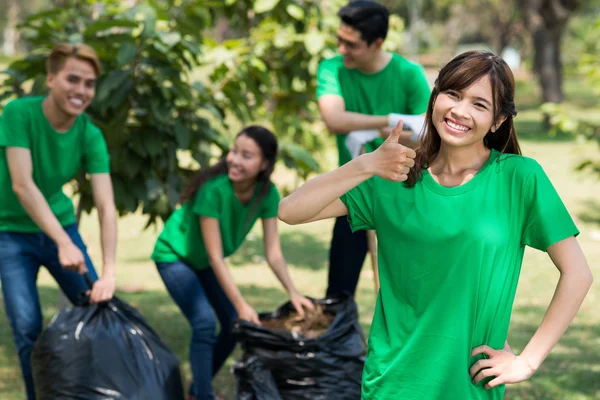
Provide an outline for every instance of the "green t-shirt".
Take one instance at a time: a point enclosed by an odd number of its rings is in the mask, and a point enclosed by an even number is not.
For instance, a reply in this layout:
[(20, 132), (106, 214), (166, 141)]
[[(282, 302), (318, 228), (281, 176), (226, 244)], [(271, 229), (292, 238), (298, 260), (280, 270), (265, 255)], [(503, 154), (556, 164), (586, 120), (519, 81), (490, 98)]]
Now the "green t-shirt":
[(200, 216), (218, 218), (222, 242), (224, 257), (228, 257), (238, 249), (258, 218), (266, 219), (276, 217), (278, 213), (278, 206), (280, 199), (279, 193), (273, 184), (259, 206), (255, 208), (253, 215), (249, 216), (250, 211), (254, 208), (253, 204), (260, 189), (260, 183), (256, 186), (252, 200), (246, 205), (242, 204), (234, 193), (233, 186), (227, 175), (221, 175), (204, 183), (193, 200), (188, 201), (174, 212), (167, 221), (157, 241), (151, 258), (156, 262), (170, 262), (181, 260), (198, 270), (209, 268), (210, 266), (200, 227)]
[[(422, 67), (409, 61), (397, 54), (393, 53), (389, 63), (379, 72), (371, 74), (365, 74), (356, 69), (349, 69), (343, 66), (343, 57), (339, 55), (321, 62), (317, 74), (317, 99), (325, 95), (338, 95), (344, 99), (346, 111), (370, 115), (386, 115), (394, 113), (418, 115), (426, 112), (430, 94), (426, 76)], [(336, 137), (340, 166), (351, 160), (351, 156), (345, 144), (347, 134), (337, 134)]]
[(421, 180), (412, 188), (376, 177), (367, 180), (341, 197), (349, 212), (348, 217), (353, 230), (374, 229), (378, 236), (380, 287), (370, 333), (368, 351), (363, 377), (363, 400), (403, 399), (408, 400), (439, 399), (499, 400), (504, 396), (504, 385), (488, 390), (471, 382), (468, 370), (477, 359), (470, 356), (472, 348), (484, 344), (496, 349), (502, 349), (507, 336), (513, 303), (526, 245), (544, 251), (552, 244), (579, 233), (564, 205), (540, 165), (532, 159), (522, 156), (504, 155), (492, 150), (489, 160), (470, 181), (461, 186), (449, 188), (439, 185), (425, 169)]
[(42, 105), (43, 97), (29, 97), (11, 101), (5, 107), (0, 118), (0, 189), (3, 193), (0, 197), (0, 231), (27, 232), (40, 232), (40, 229), (23, 208), (12, 189), (12, 184), (5, 151), (6, 147), (17, 147), (30, 149), (33, 168), (33, 180), (47, 201), (52, 211), (62, 226), (66, 226), (76, 222), (72, 200), (62, 192), (62, 186), (71, 181), (83, 166), (88, 174), (110, 173), (109, 156), (104, 138), (100, 130), (92, 123), (87, 115), (83, 114), (78, 117), (70, 130), (63, 133), (56, 132), (43, 114)]

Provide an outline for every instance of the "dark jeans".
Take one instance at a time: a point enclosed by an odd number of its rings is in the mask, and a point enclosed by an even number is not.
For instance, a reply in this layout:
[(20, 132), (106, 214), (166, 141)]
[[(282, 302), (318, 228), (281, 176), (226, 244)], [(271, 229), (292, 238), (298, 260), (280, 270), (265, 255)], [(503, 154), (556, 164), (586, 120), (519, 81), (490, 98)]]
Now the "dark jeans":
[(352, 233), (347, 216), (337, 217), (334, 227), (329, 256), (329, 267), (327, 296), (335, 295), (345, 291), (354, 296), (363, 264), (368, 250), (367, 236), (366, 231), (362, 230)]
[[(88, 288), (84, 278), (76, 272), (64, 270), (59, 263), (57, 246), (45, 233), (28, 233), (0, 232), (0, 278), (6, 314), (13, 333), (14, 340), (19, 357), (28, 400), (33, 400), (35, 397), (30, 358), (34, 344), (42, 330), (42, 316), (36, 282), (40, 266), (45, 266), (71, 302), (77, 301), (78, 296)], [(79, 247), (84, 255), (91, 279), (96, 280), (97, 276), (91, 261), (87, 254), (86, 247), (75, 225), (71, 225), (65, 228), (75, 245)]]
[[(232, 331), (237, 314), (235, 309), (218, 282), (216, 277), (211, 269), (196, 270), (181, 261), (166, 263), (157, 263), (158, 271), (169, 293), (190, 323), (192, 330), (192, 335), (189, 354), (193, 380), (190, 393), (196, 400), (213, 400), (212, 380), (235, 347), (235, 342)], [(216, 336), (217, 318), (220, 325), (220, 333)]]

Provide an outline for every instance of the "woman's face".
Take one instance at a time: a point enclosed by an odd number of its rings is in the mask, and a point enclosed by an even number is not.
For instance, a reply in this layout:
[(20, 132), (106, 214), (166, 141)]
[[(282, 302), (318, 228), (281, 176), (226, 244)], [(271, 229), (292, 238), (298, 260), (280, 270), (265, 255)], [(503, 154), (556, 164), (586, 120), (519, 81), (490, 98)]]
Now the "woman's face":
[(233, 146), (227, 155), (226, 159), (228, 167), (228, 176), (232, 182), (242, 182), (256, 180), (259, 173), (266, 169), (268, 163), (263, 157), (261, 149), (255, 141), (242, 132), (236, 139)]
[[(466, 88), (459, 90), (449, 90), (439, 93), (434, 103), (432, 117), (434, 126), (439, 134), (443, 145), (454, 147), (466, 147), (483, 145), (483, 139), (491, 129), (495, 131), (498, 127), (493, 125), (494, 121), (493, 98), (490, 79), (487, 74)], [(499, 126), (503, 120), (498, 125)]]

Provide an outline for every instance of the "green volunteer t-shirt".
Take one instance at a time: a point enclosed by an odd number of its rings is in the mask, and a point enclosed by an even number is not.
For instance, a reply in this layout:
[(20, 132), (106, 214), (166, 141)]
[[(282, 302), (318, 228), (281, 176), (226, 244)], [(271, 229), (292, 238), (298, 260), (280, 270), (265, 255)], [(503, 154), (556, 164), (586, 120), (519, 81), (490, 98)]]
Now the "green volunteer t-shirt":
[[(258, 183), (251, 201), (246, 205), (242, 204), (235, 194), (232, 184), (227, 175), (221, 175), (204, 183), (193, 200), (188, 201), (174, 212), (167, 221), (157, 241), (151, 258), (156, 262), (170, 262), (181, 260), (196, 269), (205, 269), (210, 267), (207, 253), (202, 237), (199, 216), (219, 219), (224, 258), (230, 256), (238, 249), (258, 218), (266, 219), (277, 217), (280, 197), (276, 188), (272, 183), (269, 191), (256, 208), (253, 205), (261, 186)], [(249, 216), (250, 210), (254, 213)]]
[(501, 350), (507, 337), (513, 302), (526, 245), (544, 251), (554, 243), (579, 233), (556, 191), (541, 167), (535, 160), (522, 156), (504, 155), (492, 150), (489, 160), (467, 184), (451, 188), (440, 186), (426, 170), (421, 180), (412, 188), (376, 177), (367, 180), (341, 197), (349, 212), (348, 217), (353, 230), (375, 229), (378, 237), (379, 270), (381, 286), (372, 323), (362, 386), (364, 400), (402, 399), (407, 400), (439, 399), (500, 400), (504, 393), (504, 385), (487, 391), (481, 384), (475, 385), (470, 380), (469, 369), (477, 359), (470, 356), (472, 348), (483, 344)]
[(61, 190), (83, 167), (88, 174), (110, 173), (109, 156), (104, 138), (100, 130), (92, 123), (87, 115), (83, 114), (78, 117), (69, 132), (60, 133), (54, 130), (44, 115), (42, 108), (43, 97), (29, 97), (11, 101), (5, 107), (0, 118), (0, 189), (3, 193), (0, 197), (0, 231), (27, 232), (40, 232), (40, 229), (23, 208), (12, 189), (12, 184), (6, 156), (6, 147), (18, 147), (30, 150), (33, 169), (33, 180), (47, 201), (52, 211), (62, 226), (66, 226), (76, 222), (72, 200)]
[[(426, 112), (429, 99), (430, 91), (424, 71), (422, 67), (409, 61), (397, 54), (392, 53), (392, 57), (387, 66), (377, 73), (369, 74), (362, 73), (357, 69), (349, 69), (343, 66), (343, 56), (339, 55), (321, 62), (318, 69), (317, 78), (317, 100), (325, 95), (338, 95), (344, 99), (346, 111), (370, 115), (386, 115), (394, 113), (418, 115)], [(351, 156), (345, 144), (347, 134), (336, 134), (340, 166), (351, 160)]]

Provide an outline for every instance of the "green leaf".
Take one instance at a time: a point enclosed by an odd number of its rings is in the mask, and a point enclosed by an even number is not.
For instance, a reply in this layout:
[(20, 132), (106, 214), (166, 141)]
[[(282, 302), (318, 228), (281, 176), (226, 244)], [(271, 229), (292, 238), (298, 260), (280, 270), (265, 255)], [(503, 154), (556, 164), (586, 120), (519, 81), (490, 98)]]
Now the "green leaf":
[(128, 144), (130, 149), (140, 156), (145, 158), (148, 154), (143, 140), (139, 134), (139, 132), (134, 139), (130, 140)]
[(316, 29), (312, 29), (311, 31), (307, 33), (304, 37), (304, 44), (307, 51), (312, 55), (317, 55), (325, 47), (326, 41), (326, 34), (318, 31)]
[(180, 121), (176, 121), (174, 126), (176, 138), (178, 143), (178, 147), (183, 148), (188, 148), (190, 143), (191, 135), (189, 131)]
[(120, 19), (116, 19), (112, 20), (99, 20), (90, 24), (86, 27), (85, 34), (87, 36), (91, 36), (103, 31), (113, 28), (134, 28), (138, 27), (139, 23), (135, 21)]
[[(122, 85), (118, 86), (117, 89), (112, 92), (110, 96), (105, 103), (106, 106), (110, 108), (116, 108), (125, 104), (127, 105), (128, 110), (130, 105), (129, 106), (128, 100), (131, 93), (133, 82), (130, 80), (125, 80)], [(127, 116), (128, 112), (123, 118), (124, 120)]]
[(170, 118), (168, 105), (163, 103), (158, 99), (154, 99), (151, 102), (151, 110), (154, 118), (158, 121), (162, 123), (168, 123)]
[(250, 64), (255, 68), (262, 72), (263, 72), (267, 71), (267, 67), (263, 60), (260, 60), (262, 59), (256, 57), (252, 57), (250, 60)]
[(34, 82), (31, 89), (31, 94), (36, 95), (42, 95), (47, 93), (46, 81), (46, 77), (42, 75), (38, 75), (34, 80)]
[(272, 10), (279, 2), (281, 0), (256, 0), (256, 1), (254, 5), (254, 9), (255, 13), (259, 14), (268, 12)]
[(181, 34), (178, 32), (158, 32), (159, 36), (161, 39), (163, 43), (167, 45), (169, 49), (173, 48), (176, 45), (181, 41)]
[(138, 48), (136, 44), (131, 41), (127, 41), (122, 44), (119, 50), (117, 57), (117, 62), (119, 66), (123, 66), (131, 63), (134, 59), (137, 53)]
[(102, 79), (98, 86), (95, 97), (94, 102), (101, 103), (107, 100), (112, 91), (124, 85), (125, 81), (129, 78), (129, 73), (125, 71), (119, 70), (113, 70), (109, 75)]
[(163, 188), (161, 184), (158, 180), (154, 179), (149, 179), (146, 183), (147, 198), (152, 201), (152, 200), (156, 200), (163, 192)]
[(123, 160), (124, 162), (123, 167), (121, 172), (128, 178), (131, 179), (135, 178), (142, 170), (144, 162), (144, 158), (139, 157), (136, 153), (129, 151), (123, 153), (125, 158)]
[(237, 0), (225, 0), (225, 5), (228, 6), (234, 5)]
[[(46, 20), (60, 15), (63, 11), (62, 9), (58, 8), (54, 9), (52, 9), (29, 16), (26, 21), (25, 24), (30, 23), (39, 20)], [(24, 24), (21, 24), (21, 26), (24, 25)]]
[(292, 17), (297, 20), (299, 21), (303, 20), (305, 16), (305, 12), (304, 11), (301, 7), (296, 4), (291, 4), (286, 7), (286, 9), (287, 13)]
[(69, 35), (67, 41), (70, 43), (80, 43), (84, 41), (83, 35), (80, 33), (74, 33)]
[(153, 157), (154, 157), (160, 154), (162, 149), (162, 141), (160, 140), (160, 136), (146, 134), (144, 140), (144, 144), (148, 154)]
[(308, 172), (320, 172), (320, 168), (316, 160), (312, 157), (311, 153), (301, 146), (290, 142), (281, 144), (281, 151), (292, 159), (296, 165), (300, 166), (300, 167)]

